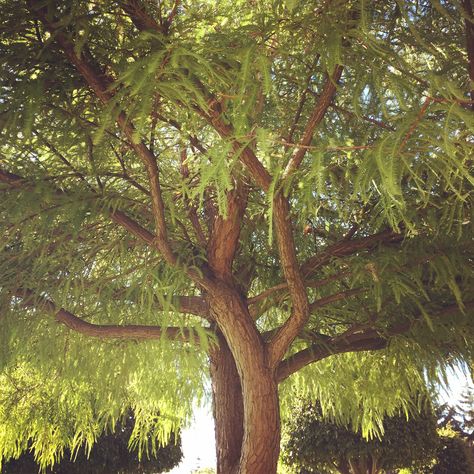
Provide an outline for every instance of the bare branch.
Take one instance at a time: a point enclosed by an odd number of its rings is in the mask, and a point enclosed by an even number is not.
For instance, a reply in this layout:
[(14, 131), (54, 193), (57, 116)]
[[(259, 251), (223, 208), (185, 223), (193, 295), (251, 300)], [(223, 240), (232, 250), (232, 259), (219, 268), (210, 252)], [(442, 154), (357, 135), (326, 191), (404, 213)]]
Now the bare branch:
[[(261, 293), (255, 296), (248, 298), (247, 303), (251, 305), (255, 304), (267, 298), (273, 294), (273, 293), (288, 289), (288, 282), (283, 282), (279, 284), (269, 288)], [(349, 272), (340, 272), (327, 278), (316, 280), (308, 280), (304, 282), (305, 286), (308, 288), (318, 288), (325, 285), (329, 283), (343, 278), (351, 274)]]
[(367, 290), (361, 288), (352, 289), (343, 291), (338, 293), (323, 297), (317, 300), (310, 304), (310, 312), (314, 312), (317, 309), (332, 303), (346, 299), (351, 296), (359, 294)]
[(307, 95), (309, 91), (309, 86), (314, 73), (313, 68), (317, 63), (321, 55), (317, 54), (315, 59), (314, 64), (306, 80), (305, 88), (302, 93), (295, 115), (293, 122), (287, 137), (286, 142), (291, 143), (293, 139), (293, 135), (295, 131), (301, 116), (305, 103)]
[(113, 152), (120, 164), (122, 169), (122, 174), (116, 175), (122, 178), (144, 194), (148, 196), (150, 196), (150, 192), (144, 187), (134, 179), (129, 174), (124, 161), (117, 150), (112, 145), (112, 148)]

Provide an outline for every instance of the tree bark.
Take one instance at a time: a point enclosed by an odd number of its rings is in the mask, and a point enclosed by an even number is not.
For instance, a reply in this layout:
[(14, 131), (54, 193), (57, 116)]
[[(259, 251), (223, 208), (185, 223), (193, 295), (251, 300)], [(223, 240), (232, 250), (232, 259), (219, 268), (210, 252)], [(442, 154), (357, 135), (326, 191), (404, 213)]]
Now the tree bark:
[(216, 453), (217, 465), (217, 474), (233, 474), (238, 472), (243, 438), (243, 404), (241, 386), (239, 377), (232, 354), (222, 334), (218, 332), (219, 346), (210, 353), (210, 372), (212, 384), (213, 406), (213, 414), (215, 422)]
[[(243, 298), (232, 285), (221, 281), (213, 287), (209, 293), (209, 302), (210, 310), (229, 348), (239, 377), (243, 407), (243, 430), (242, 447), (237, 470), (231, 471), (222, 471), (222, 473), (251, 474), (269, 474), (276, 473), (280, 440), (280, 420), (277, 384), (275, 377), (275, 371), (268, 362), (267, 347), (256, 327)], [(227, 417), (234, 414), (226, 412), (226, 405), (238, 405), (238, 394), (230, 392), (238, 390), (233, 369), (220, 371), (213, 362), (212, 371), (218, 375), (213, 384), (213, 389), (222, 387), (226, 393), (214, 393), (215, 404), (223, 404), (214, 408), (216, 416)], [(217, 455), (228, 457), (217, 461), (222, 466), (237, 454), (225, 445), (225, 437), (230, 441), (232, 436), (228, 431), (234, 423), (227, 419), (223, 431), (216, 433), (219, 443), (224, 443), (217, 446)], [(222, 369), (230, 367), (230, 361), (224, 361), (226, 348), (222, 353), (217, 355), (215, 361), (220, 360)], [(219, 374), (223, 376), (218, 384)]]

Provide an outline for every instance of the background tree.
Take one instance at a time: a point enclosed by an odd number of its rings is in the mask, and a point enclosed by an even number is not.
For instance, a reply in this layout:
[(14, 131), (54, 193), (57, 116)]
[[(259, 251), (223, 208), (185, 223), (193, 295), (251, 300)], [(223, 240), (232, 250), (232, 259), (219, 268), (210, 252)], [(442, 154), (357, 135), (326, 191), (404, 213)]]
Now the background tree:
[(472, 269), (472, 122), (474, 63), (472, 7), (470, 2), (258, 1), (157, 2), (133, 0), (95, 2), (63, 0), (17, 2), (2, 0), (0, 40), (1, 76), (0, 212), (2, 247), (0, 263), (1, 365), (5, 374), (25, 363), (47, 379), (57, 380), (50, 395), (88, 415), (90, 391), (73, 390), (86, 385), (94, 391), (94, 417), (68, 419), (32, 406), (0, 429), (0, 453), (7, 458), (17, 455), (29, 439), (42, 466), (55, 460), (62, 451), (92, 441), (122, 411), (132, 406), (143, 447), (149, 438), (164, 440), (190, 416), (193, 399), (203, 397), (209, 372), (212, 382), (219, 473), (275, 473), (280, 441), (280, 412), (296, 392), (318, 395), (323, 411), (367, 434), (376, 429), (385, 412), (392, 415), (423, 386), (425, 373), (435, 381), (438, 367), (472, 357), (473, 332)]
[(423, 466), (434, 459), (438, 447), (437, 418), (431, 408), (425, 408), (423, 412), (407, 419), (406, 415), (401, 413), (383, 420), (383, 434), (382, 438), (365, 439), (358, 433), (354, 432), (350, 426), (342, 426), (329, 419), (323, 417), (320, 406), (316, 403), (302, 403), (298, 405), (285, 428), (287, 439), (283, 447), (283, 458), (286, 464), (293, 467), (298, 472), (317, 473), (336, 471), (345, 474), (375, 474), (406, 467)]

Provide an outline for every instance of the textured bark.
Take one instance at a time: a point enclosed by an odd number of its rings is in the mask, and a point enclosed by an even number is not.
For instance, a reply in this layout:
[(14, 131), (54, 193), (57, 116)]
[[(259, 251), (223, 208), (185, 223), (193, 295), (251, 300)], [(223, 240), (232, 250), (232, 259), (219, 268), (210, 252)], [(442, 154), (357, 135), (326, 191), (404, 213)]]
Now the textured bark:
[(266, 345), (256, 327), (243, 298), (234, 287), (219, 282), (211, 290), (209, 294), (210, 311), (219, 326), (232, 354), (240, 380), (243, 404), (243, 416), (244, 424), (242, 448), (237, 474), (270, 474), (276, 472), (279, 451), (280, 433), (280, 423), (277, 385), (274, 375), (274, 371), (268, 363)]
[(215, 423), (216, 450), (217, 464), (217, 474), (233, 474), (238, 472), (243, 436), (243, 404), (241, 386), (239, 377), (232, 354), (224, 338), (219, 334), (219, 347), (212, 351), (210, 358), (210, 372), (212, 383), (213, 405), (213, 412)]
[(245, 426), (239, 474), (265, 474), (276, 473), (280, 441), (280, 421), (277, 385), (273, 377), (269, 374), (260, 373), (256, 371), (248, 379), (244, 379), (243, 387), (244, 407), (244, 420)]

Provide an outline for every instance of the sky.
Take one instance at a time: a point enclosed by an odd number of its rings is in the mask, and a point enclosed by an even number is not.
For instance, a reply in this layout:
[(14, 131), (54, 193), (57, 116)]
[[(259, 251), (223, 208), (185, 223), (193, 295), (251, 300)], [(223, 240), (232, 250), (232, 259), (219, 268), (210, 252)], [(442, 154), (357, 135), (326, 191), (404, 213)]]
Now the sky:
[[(206, 406), (196, 408), (193, 422), (189, 428), (182, 431), (182, 438), (183, 460), (180, 465), (171, 471), (170, 474), (190, 474), (199, 468), (212, 467), (216, 466), (215, 449), (214, 426), (210, 403)], [(460, 369), (448, 372), (449, 387), (447, 391), (441, 388), (439, 393), (441, 401), (450, 404), (456, 404), (459, 400), (464, 390), (468, 387), (474, 388), (474, 384), (469, 375)]]
[(211, 467), (215, 468), (216, 464), (215, 449), (214, 425), (210, 403), (206, 406), (196, 408), (193, 422), (189, 428), (182, 431), (182, 447), (184, 456), (181, 464), (170, 472), (170, 474), (189, 474), (198, 468)]

